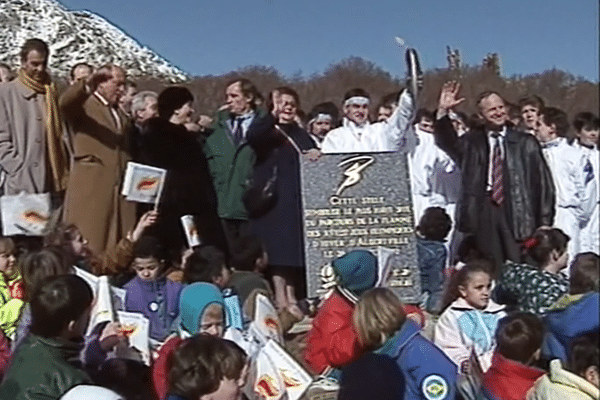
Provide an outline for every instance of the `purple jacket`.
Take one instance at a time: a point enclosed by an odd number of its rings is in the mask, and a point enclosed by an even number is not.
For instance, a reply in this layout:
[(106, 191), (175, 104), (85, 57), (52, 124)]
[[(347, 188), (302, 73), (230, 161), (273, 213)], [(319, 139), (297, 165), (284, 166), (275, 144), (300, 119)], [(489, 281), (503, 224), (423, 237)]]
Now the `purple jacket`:
[(168, 335), (173, 322), (177, 317), (179, 313), (179, 298), (183, 285), (179, 283), (173, 282), (163, 277), (156, 280), (147, 282), (142, 280), (137, 276), (123, 286), (127, 291), (125, 302), (125, 310), (131, 312), (139, 312), (146, 316), (150, 322), (150, 337), (159, 341), (163, 341)]

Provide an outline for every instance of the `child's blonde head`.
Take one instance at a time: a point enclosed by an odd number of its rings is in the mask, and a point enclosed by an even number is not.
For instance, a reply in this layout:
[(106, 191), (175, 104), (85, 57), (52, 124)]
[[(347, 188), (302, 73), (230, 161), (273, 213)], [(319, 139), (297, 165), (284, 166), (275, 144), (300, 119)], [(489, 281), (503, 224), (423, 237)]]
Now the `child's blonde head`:
[(402, 326), (406, 319), (402, 304), (396, 295), (390, 290), (386, 288), (375, 288), (366, 292), (362, 295), (355, 308), (353, 315), (353, 322), (361, 344), (366, 348), (376, 348), (380, 346), (395, 332)]
[(0, 235), (0, 254), (14, 254), (16, 249), (16, 247), (14, 241), (9, 237), (1, 237)]

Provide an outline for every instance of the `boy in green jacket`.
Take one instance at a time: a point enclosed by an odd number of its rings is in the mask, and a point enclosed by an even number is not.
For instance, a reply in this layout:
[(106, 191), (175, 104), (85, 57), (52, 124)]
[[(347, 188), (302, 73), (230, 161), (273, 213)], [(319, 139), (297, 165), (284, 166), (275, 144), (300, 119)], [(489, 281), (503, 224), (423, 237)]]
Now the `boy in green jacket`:
[(59, 398), (71, 388), (77, 385), (91, 382), (89, 377), (81, 370), (72, 365), (70, 361), (78, 359), (83, 343), (81, 338), (87, 327), (93, 295), (90, 286), (81, 278), (74, 275), (62, 275), (49, 278), (34, 293), (31, 299), (32, 322), (29, 335), (19, 344), (11, 360), (11, 364), (0, 387), (0, 399), (27, 400)]

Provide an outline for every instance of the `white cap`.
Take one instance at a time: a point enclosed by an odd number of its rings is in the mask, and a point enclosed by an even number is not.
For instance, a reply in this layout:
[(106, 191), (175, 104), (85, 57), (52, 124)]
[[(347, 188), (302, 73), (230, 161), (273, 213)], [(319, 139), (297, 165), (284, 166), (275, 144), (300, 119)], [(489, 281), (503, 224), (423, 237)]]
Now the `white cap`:
[(72, 388), (59, 399), (64, 400), (125, 400), (125, 398), (114, 392), (106, 388), (98, 386), (86, 385), (79, 385)]

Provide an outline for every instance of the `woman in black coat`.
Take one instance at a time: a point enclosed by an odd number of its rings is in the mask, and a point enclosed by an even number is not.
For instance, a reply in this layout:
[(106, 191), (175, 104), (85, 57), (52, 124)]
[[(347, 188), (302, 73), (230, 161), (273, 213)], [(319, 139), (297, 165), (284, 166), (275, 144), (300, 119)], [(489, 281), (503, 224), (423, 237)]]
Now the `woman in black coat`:
[(181, 224), (180, 217), (186, 215), (193, 215), (201, 241), (223, 247), (224, 238), (216, 210), (216, 196), (210, 177), (206, 160), (196, 132), (188, 131), (185, 125), (194, 111), (192, 107), (193, 96), (189, 90), (183, 87), (173, 86), (162, 91), (158, 97), (158, 109), (159, 117), (149, 120), (143, 138), (140, 159), (142, 163), (166, 169), (167, 175), (159, 207), (160, 216), (153, 233), (162, 241), (164, 246), (169, 249), (170, 256), (178, 257), (187, 240)]
[(317, 159), (319, 154), (309, 134), (296, 124), (294, 120), (299, 103), (298, 94), (288, 87), (277, 88), (278, 96), (274, 96), (272, 111), (254, 125), (247, 133), (248, 142), (255, 150), (257, 157), (254, 173), (255, 185), (265, 183), (276, 174), (276, 186), (277, 200), (274, 205), (266, 214), (251, 220), (251, 231), (262, 239), (267, 252), (274, 277), (276, 300), (279, 307), (290, 307), (295, 301), (294, 296), (286, 296), (291, 286), (285, 291), (285, 283), (280, 279), (285, 278), (290, 284), (293, 279), (298, 287), (304, 285), (304, 270), (305, 264), (301, 204), (300, 157), (304, 155)]

